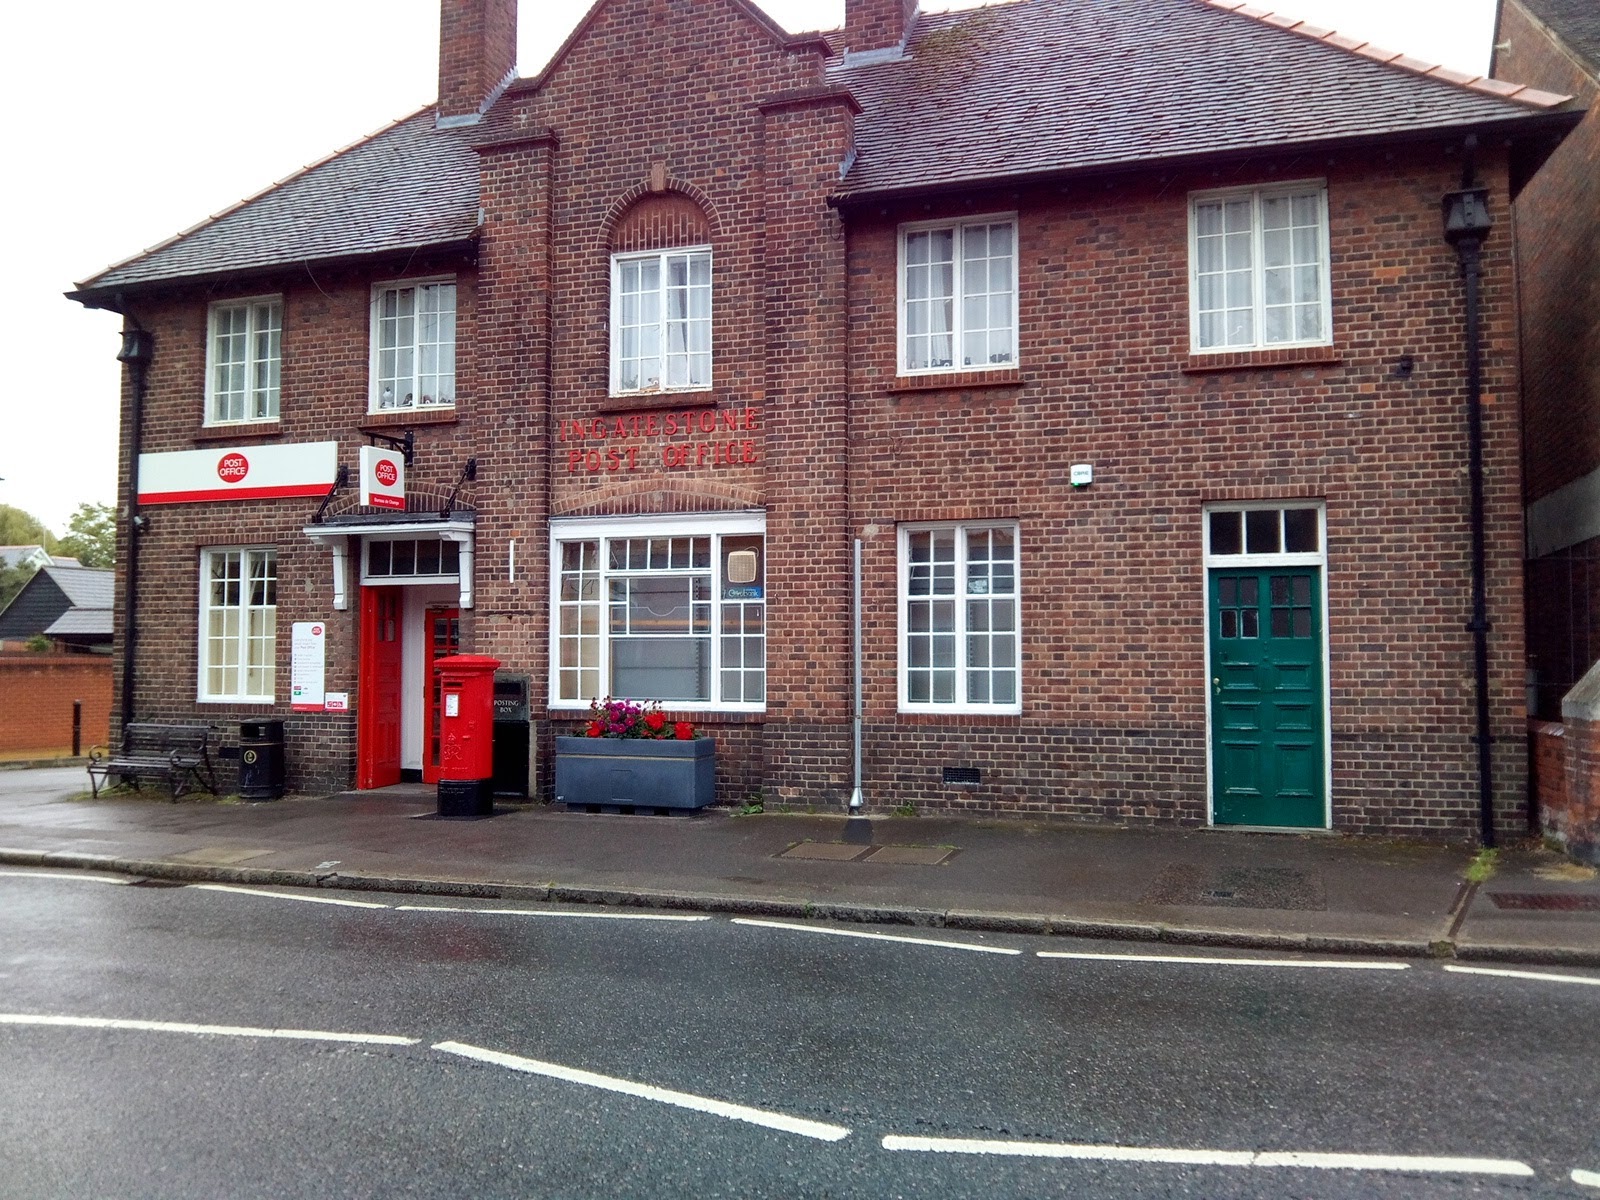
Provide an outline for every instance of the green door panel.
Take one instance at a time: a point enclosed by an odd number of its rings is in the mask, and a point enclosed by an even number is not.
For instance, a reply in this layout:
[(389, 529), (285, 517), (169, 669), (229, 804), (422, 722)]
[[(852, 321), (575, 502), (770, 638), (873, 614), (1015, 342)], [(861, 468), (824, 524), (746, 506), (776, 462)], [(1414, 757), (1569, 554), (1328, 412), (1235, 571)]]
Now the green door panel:
[(1209, 575), (1208, 623), (1212, 671), (1211, 694), (1213, 819), (1215, 823), (1291, 827), (1323, 827), (1326, 821), (1325, 714), (1320, 568), (1311, 567), (1214, 569)]

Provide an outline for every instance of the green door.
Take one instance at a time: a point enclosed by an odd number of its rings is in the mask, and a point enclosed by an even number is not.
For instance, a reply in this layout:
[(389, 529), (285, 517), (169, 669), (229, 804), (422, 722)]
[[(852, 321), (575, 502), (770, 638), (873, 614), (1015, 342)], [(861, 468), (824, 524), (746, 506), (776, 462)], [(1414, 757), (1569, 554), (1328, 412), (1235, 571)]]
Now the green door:
[(1319, 828), (1325, 826), (1325, 728), (1321, 594), (1319, 567), (1212, 569), (1209, 579), (1213, 816), (1214, 824)]

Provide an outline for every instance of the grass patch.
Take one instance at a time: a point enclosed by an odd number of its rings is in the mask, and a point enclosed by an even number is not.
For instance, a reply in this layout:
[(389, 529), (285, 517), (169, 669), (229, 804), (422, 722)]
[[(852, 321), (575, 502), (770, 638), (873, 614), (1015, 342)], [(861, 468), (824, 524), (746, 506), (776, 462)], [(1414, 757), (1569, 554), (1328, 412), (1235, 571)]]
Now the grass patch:
[(1484, 848), (1477, 853), (1465, 871), (1465, 878), (1469, 883), (1482, 884), (1492, 877), (1497, 872), (1499, 853), (1497, 849)]

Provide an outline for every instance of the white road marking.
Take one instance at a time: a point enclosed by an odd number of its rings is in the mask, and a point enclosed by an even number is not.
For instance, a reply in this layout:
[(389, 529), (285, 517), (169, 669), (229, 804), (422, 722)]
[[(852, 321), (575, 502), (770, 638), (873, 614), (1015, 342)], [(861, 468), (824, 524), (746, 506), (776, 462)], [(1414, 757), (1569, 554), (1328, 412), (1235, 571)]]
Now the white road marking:
[(85, 1028), (258, 1038), (321, 1041), (381, 1045), (416, 1045), (421, 1039), (389, 1035), (289, 1029), (273, 1029), (126, 1019), (0, 1013), (0, 1025), (59, 1026)]
[(1600, 978), (1595, 978), (1505, 969), (1482, 968), (1451, 965), (1445, 965), (1444, 970), (1450, 972), (1577, 984), (1596, 986), (1600, 986)]
[(829, 1142), (841, 1140), (851, 1134), (848, 1128), (814, 1121), (599, 1074), (456, 1042), (440, 1042), (433, 1049), (501, 1067), (636, 1097)]
[(1524, 1163), (1510, 1160), (1458, 1157), (1348, 1154), (1312, 1152), (1261, 1152), (1104, 1145), (933, 1138), (890, 1135), (883, 1137), (883, 1148), (893, 1150), (1170, 1164), (1251, 1167), (1280, 1167), (1374, 1171), (1501, 1175), (1531, 1177), (1535, 1172)]
[(560, 917), (669, 922), (703, 922), (712, 919), (707, 915), (681, 915), (669, 914), (573, 911), (555, 910), (547, 911), (516, 909), (492, 909), (444, 906), (396, 905), (396, 911), (467, 913), (487, 915), (505, 915), (539, 917)]
[(0, 870), (0, 877), (12, 877), (83, 881), (117, 885), (126, 885), (129, 881), (123, 878), (88, 875), (65, 871), (61, 872), (17, 870)]
[(1573, 1182), (1589, 1187), (1600, 1188), (1600, 1173), (1579, 1169), (1572, 1169), (1570, 1176)]
[(1268, 959), (1224, 957), (1037, 951), (1039, 958), (1180, 964), (1186, 964), (1380, 971), (1402, 971), (1410, 969), (1410, 964), (1389, 962), (1325, 960)]
[(1013, 956), (1022, 954), (1020, 950), (958, 942), (849, 930), (837, 929), (767, 920), (743, 918), (734, 918), (731, 923), (742, 925), (784, 929), (809, 933), (907, 944)]
[(331, 897), (311, 896), (230, 885), (202, 883), (188, 885), (192, 888), (200, 890), (209, 890), (259, 896), (276, 899), (369, 909), (383, 909), (390, 908), (388, 904), (340, 899)]

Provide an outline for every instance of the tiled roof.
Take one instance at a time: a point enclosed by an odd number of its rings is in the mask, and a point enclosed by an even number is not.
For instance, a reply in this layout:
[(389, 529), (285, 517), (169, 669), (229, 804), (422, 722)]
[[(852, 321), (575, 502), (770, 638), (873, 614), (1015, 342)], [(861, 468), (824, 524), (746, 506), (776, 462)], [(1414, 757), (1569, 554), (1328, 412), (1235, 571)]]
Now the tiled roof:
[(839, 190), (845, 197), (1170, 160), (1272, 147), (1399, 135), (1504, 122), (1553, 107), (1566, 99), (1432, 67), (1309, 27), (1244, 6), (1241, 0), (1019, 0), (987, 8), (918, 17), (904, 57), (882, 61), (842, 59), (830, 66), (831, 79), (848, 87), (864, 108), (856, 123), (857, 154)]
[(272, 267), (292, 263), (360, 256), (456, 242), (472, 237), (477, 224), (479, 178), (477, 156), (456, 131), (435, 129), (432, 107), (385, 129), (279, 183), (219, 215), (78, 285), (81, 292), (110, 292), (122, 287)]
[(1595, 0), (1522, 0), (1524, 7), (1538, 19), (1556, 33), (1570, 49), (1585, 59), (1592, 71), (1600, 71), (1600, 4)]
[(114, 572), (109, 569), (52, 565), (41, 568), (41, 573), (46, 574), (58, 587), (74, 607), (85, 609), (109, 609), (113, 606), (114, 598), (113, 588)]
[(43, 631), (48, 636), (109, 636), (113, 634), (113, 614), (110, 608), (96, 609), (70, 608)]

